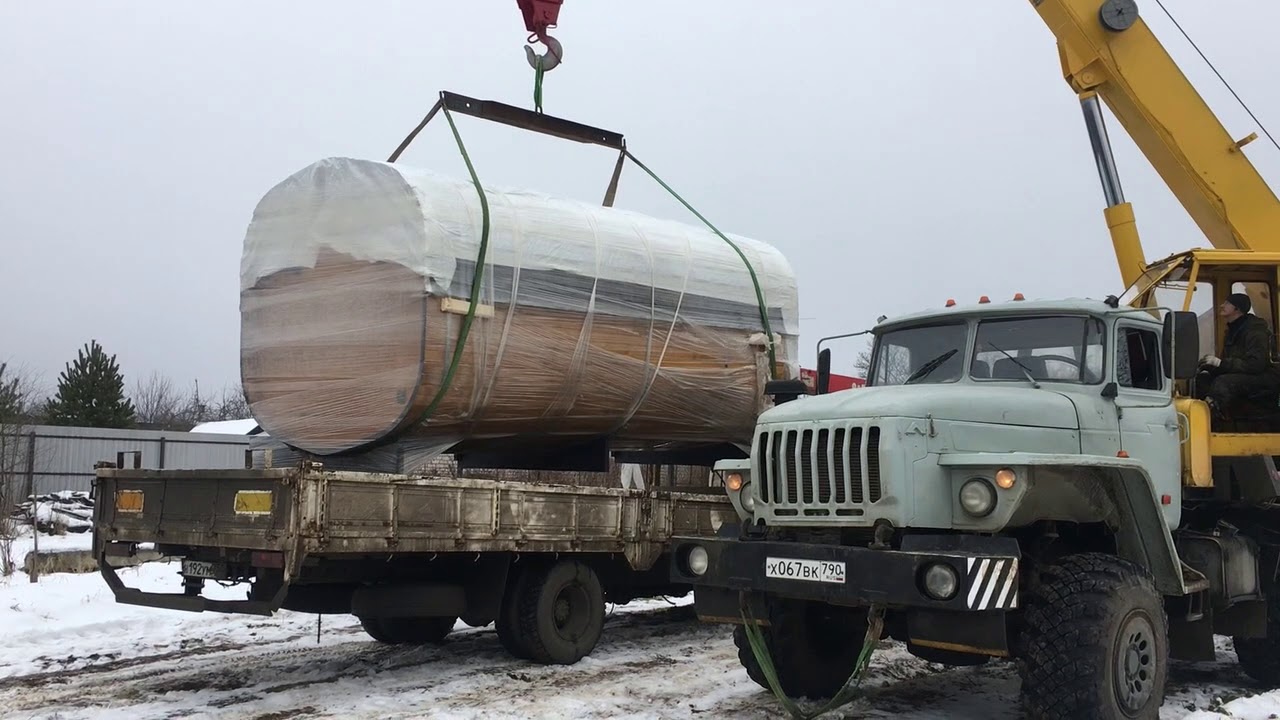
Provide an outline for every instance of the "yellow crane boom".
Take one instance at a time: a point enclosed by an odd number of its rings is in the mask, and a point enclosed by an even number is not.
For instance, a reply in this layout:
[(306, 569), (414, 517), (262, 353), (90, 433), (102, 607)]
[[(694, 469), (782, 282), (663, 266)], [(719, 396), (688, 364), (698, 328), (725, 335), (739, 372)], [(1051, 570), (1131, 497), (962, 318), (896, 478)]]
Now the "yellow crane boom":
[(1064, 77), (1082, 101), (1107, 201), (1107, 219), (1126, 286), (1140, 276), (1144, 262), (1130, 206), (1123, 198), (1096, 99), (1100, 96), (1215, 249), (1280, 251), (1280, 201), (1241, 149), (1256, 133), (1236, 141), (1231, 136), (1140, 16), (1135, 0), (1029, 0), (1056, 38)]

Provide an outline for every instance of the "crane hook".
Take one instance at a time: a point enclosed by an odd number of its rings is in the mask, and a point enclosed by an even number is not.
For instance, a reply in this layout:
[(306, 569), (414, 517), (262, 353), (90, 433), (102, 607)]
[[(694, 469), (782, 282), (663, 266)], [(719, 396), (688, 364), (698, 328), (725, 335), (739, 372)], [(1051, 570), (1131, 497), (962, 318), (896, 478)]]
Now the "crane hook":
[(559, 65), (562, 59), (563, 52), (561, 43), (553, 37), (544, 33), (537, 33), (529, 35), (528, 42), (541, 42), (546, 45), (548, 49), (547, 53), (541, 56), (537, 55), (529, 44), (524, 46), (528, 63), (532, 68), (538, 69), (541, 64), (541, 70), (545, 72), (553, 69)]

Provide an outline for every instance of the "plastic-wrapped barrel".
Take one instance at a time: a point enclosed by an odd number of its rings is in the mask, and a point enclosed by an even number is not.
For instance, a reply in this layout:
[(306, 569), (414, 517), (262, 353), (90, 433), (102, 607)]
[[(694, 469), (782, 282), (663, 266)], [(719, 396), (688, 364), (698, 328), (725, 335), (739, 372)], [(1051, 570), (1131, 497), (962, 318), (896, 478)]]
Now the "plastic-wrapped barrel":
[[(302, 169), (273, 187), (258, 203), (246, 233), (241, 264), (241, 376), (254, 417), (271, 437), (313, 454), (330, 455), (396, 438), (415, 437), (450, 443), (466, 439), (537, 435), (612, 436), (615, 447), (644, 447), (666, 442), (749, 442), (769, 371), (758, 293), (741, 255), (709, 228), (524, 191), (484, 188), (491, 219), (479, 301), (456, 370), (435, 407), (467, 313), (482, 235), (482, 205), (472, 182), (384, 162), (330, 157)], [(765, 243), (730, 235), (756, 273), (782, 377), (796, 377), (797, 288), (791, 268), (780, 252)]]

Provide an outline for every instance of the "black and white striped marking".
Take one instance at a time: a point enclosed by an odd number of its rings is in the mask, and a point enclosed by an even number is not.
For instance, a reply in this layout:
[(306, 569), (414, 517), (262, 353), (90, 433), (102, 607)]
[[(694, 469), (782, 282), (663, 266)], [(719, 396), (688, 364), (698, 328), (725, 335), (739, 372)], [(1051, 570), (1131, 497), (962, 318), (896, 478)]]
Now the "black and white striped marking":
[(971, 610), (990, 610), (994, 609), (1009, 610), (1017, 608), (1018, 590), (1017, 558), (967, 558), (967, 607)]

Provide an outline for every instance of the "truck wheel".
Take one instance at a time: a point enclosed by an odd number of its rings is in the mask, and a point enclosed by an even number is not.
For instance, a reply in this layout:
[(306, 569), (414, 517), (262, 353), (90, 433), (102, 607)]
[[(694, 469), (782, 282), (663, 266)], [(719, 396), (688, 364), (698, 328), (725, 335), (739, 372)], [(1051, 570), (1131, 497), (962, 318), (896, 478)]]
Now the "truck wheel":
[[(740, 664), (745, 670), (749, 678), (758, 685), (766, 690), (770, 690), (768, 682), (759, 663), (755, 659), (745, 627), (745, 625), (734, 625), (733, 640), (738, 652), (738, 657)], [(764, 635), (767, 647), (773, 647), (769, 639), (769, 627), (760, 627), (761, 631)], [(777, 663), (775, 659), (775, 668)]]
[(566, 560), (560, 562), (541, 572), (532, 571), (527, 585), (518, 598), (519, 633), (521, 645), (528, 650), (530, 659), (541, 664), (574, 664), (592, 650), (598, 641), (603, 627), (605, 603), (602, 585), (594, 571), (582, 562)]
[(390, 644), (437, 644), (444, 640), (457, 622), (457, 617), (400, 617), (360, 618), (363, 629), (374, 639), (380, 642)]
[(1020, 663), (1023, 700), (1031, 718), (1157, 719), (1164, 698), (1168, 655), (1167, 622), (1162, 602), (1148, 573), (1134, 563), (1104, 554), (1088, 553), (1068, 557), (1042, 569), (1040, 584), (1029, 593)]
[(512, 657), (523, 660), (530, 660), (532, 656), (524, 641), (524, 637), (520, 630), (520, 600), (526, 589), (533, 568), (524, 567), (520, 569), (512, 568), (509, 575), (510, 579), (502, 599), (499, 614), (495, 621), (495, 628), (499, 641), (503, 647)]
[[(792, 600), (779, 600), (771, 603), (770, 614), (771, 626), (760, 628), (783, 693), (791, 698), (804, 697), (824, 699), (834, 696), (851, 676), (863, 647), (867, 630), (866, 609), (837, 607), (823, 603)], [(733, 635), (740, 662), (751, 679), (766, 690), (770, 689), (762, 669), (756, 660), (744, 627), (736, 626)]]
[(1268, 599), (1266, 631), (1266, 637), (1258, 638), (1233, 638), (1233, 642), (1241, 669), (1254, 680), (1269, 688), (1280, 686), (1280, 600), (1274, 593)]
[(389, 644), (394, 644), (397, 642), (394, 637), (383, 628), (380, 618), (368, 617), (360, 617), (359, 619), (362, 627), (369, 636), (380, 643)]

